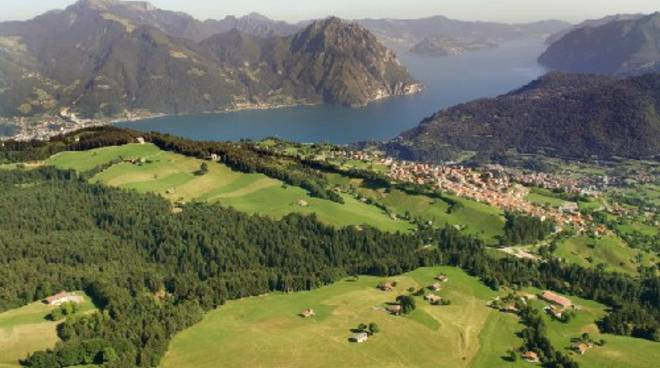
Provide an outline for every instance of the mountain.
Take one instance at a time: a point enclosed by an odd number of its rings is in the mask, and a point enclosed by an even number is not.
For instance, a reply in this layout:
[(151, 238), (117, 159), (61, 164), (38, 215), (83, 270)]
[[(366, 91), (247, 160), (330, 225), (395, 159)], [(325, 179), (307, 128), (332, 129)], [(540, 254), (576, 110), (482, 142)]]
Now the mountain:
[(465, 40), (461, 40), (449, 37), (439, 36), (435, 36), (433, 37), (427, 37), (410, 49), (412, 53), (425, 56), (442, 56), (461, 55), (467, 52), (476, 51), (489, 48), (497, 48), (496, 44), (485, 41)]
[(575, 30), (587, 27), (596, 27), (601, 26), (614, 21), (631, 20), (638, 19), (644, 17), (644, 14), (618, 14), (596, 19), (590, 19), (571, 27), (563, 29), (549, 36), (546, 40), (546, 44), (550, 45), (558, 41), (566, 35), (571, 32)]
[(362, 106), (371, 101), (394, 95), (415, 93), (420, 87), (398, 62), (394, 53), (380, 44), (373, 35), (356, 24), (347, 24), (336, 18), (330, 18), (313, 23), (301, 32), (289, 37), (260, 38), (243, 34), (235, 30), (227, 33), (216, 35), (202, 42), (203, 46), (214, 52), (219, 60), (229, 64), (257, 68), (259, 73), (259, 79), (246, 74), (241, 77), (251, 90), (276, 91), (295, 96), (319, 95), (326, 101), (339, 104), (354, 106)]
[(305, 28), (301, 25), (290, 24), (286, 22), (273, 20), (260, 14), (254, 12), (242, 17), (228, 16), (221, 20), (207, 20), (203, 23), (212, 30), (212, 34), (223, 33), (235, 29), (243, 33), (261, 37), (282, 36), (286, 36), (294, 34)]
[(64, 109), (88, 117), (124, 116), (129, 112), (172, 113), (192, 113), (251, 107), (328, 102), (357, 106), (386, 96), (416, 92), (418, 85), (400, 64), (393, 53), (378, 43), (375, 37), (359, 26), (345, 23), (335, 18), (314, 22), (296, 35), (262, 38), (244, 34), (235, 29), (224, 35), (213, 36), (199, 43), (190, 38), (176, 37), (171, 33), (183, 32), (181, 27), (166, 27), (164, 19), (187, 18), (179, 13), (161, 12), (144, 3), (123, 3), (112, 0), (83, 0), (61, 11), (50, 12), (28, 21), (0, 23), (0, 116), (29, 116), (47, 113), (55, 114)]
[(385, 146), (389, 152), (404, 159), (428, 161), (454, 160), (467, 151), (478, 151), (481, 156), (493, 158), (510, 150), (526, 153), (535, 153), (558, 157), (583, 159), (594, 157), (605, 158), (615, 156), (638, 158), (660, 155), (660, 73), (622, 79), (613, 77), (552, 72), (520, 89), (496, 98), (477, 100), (441, 111), (426, 119), (416, 128), (406, 132)]
[(570, 27), (569, 23), (551, 20), (524, 24), (508, 24), (489, 22), (467, 21), (454, 20), (443, 16), (434, 16), (420, 19), (363, 19), (356, 21), (375, 34), (382, 42), (391, 47), (404, 47), (409, 48), (428, 37), (440, 36), (462, 39), (479, 39), (497, 43), (499, 42), (529, 38), (544, 38), (563, 29)]
[(660, 71), (660, 12), (639, 18), (616, 20), (594, 27), (583, 27), (570, 32), (550, 46), (539, 58), (539, 62), (548, 67), (553, 69), (571, 72), (619, 75), (634, 75)]

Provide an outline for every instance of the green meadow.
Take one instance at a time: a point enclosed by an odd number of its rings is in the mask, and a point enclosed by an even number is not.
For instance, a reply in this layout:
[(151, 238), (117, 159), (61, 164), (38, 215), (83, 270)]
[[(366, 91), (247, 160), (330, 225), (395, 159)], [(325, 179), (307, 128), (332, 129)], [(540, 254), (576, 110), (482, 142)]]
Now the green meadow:
[(599, 264), (606, 264), (606, 270), (632, 274), (637, 274), (637, 267), (636, 258), (642, 253), (644, 264), (653, 263), (656, 257), (648, 253), (643, 253), (628, 246), (620, 239), (614, 236), (606, 236), (598, 238), (593, 238), (586, 236), (577, 236), (565, 240), (560, 243), (554, 255), (563, 258), (568, 262), (574, 263), (584, 267), (595, 267)]
[[(205, 175), (195, 175), (203, 161), (198, 159), (160, 150), (154, 145), (129, 144), (123, 146), (111, 147), (79, 152), (63, 152), (49, 159), (44, 163), (61, 168), (85, 171), (120, 158), (126, 161), (111, 166), (91, 179), (94, 182), (144, 192), (157, 193), (175, 202), (205, 201), (235, 208), (240, 211), (279, 218), (291, 213), (315, 214), (320, 221), (337, 226), (359, 225), (366, 224), (387, 231), (408, 231), (414, 228), (408, 221), (393, 219), (380, 208), (363, 203), (347, 195), (344, 196), (345, 203), (341, 204), (312, 197), (302, 188), (289, 186), (278, 180), (256, 173), (247, 174), (233, 170), (222, 164), (207, 161), (208, 171)], [(128, 161), (137, 159), (144, 159), (144, 163), (135, 164)]]
[(559, 207), (563, 205), (566, 201), (560, 198), (554, 193), (549, 190), (541, 188), (531, 188), (529, 193), (525, 196), (525, 200), (538, 205), (544, 206), (555, 207)]
[[(228, 367), (343, 367), (350, 366), (373, 367), (516, 367), (502, 359), (507, 349), (514, 348), (521, 343), (514, 332), (522, 329), (515, 316), (503, 315), (487, 307), (486, 303), (497, 294), (459, 269), (449, 267), (421, 268), (409, 273), (386, 279), (361, 275), (357, 280), (347, 279), (313, 291), (288, 294), (278, 293), (232, 301), (205, 316), (203, 321), (177, 335), (162, 363), (163, 368), (216, 367), (219, 361)], [(382, 308), (412, 287), (416, 289), (433, 284), (433, 278), (440, 272), (447, 273), (449, 280), (437, 294), (452, 301), (450, 306), (433, 306), (416, 296), (417, 309), (408, 316), (392, 316)], [(350, 330), (361, 323), (377, 322), (381, 331), (362, 344), (349, 343)], [(387, 292), (379, 291), (375, 285), (384, 280), (397, 281), (396, 291)], [(307, 308), (313, 308), (317, 315), (306, 319), (297, 315)]]
[[(409, 215), (427, 222), (431, 221), (435, 226), (454, 225), (461, 227), (464, 233), (476, 235), (491, 244), (496, 242), (496, 237), (503, 234), (504, 220), (502, 211), (489, 205), (449, 195), (444, 195), (447, 200), (421, 195), (409, 194), (397, 189), (388, 190), (359, 187), (358, 192), (362, 195), (382, 203), (399, 216)], [(452, 208), (448, 201), (452, 201), (460, 204)], [(351, 185), (357, 185), (353, 181)]]
[[(56, 331), (57, 322), (50, 321), (45, 318), (55, 307), (47, 305), (41, 302), (36, 302), (25, 306), (0, 313), (0, 368), (15, 368), (20, 367), (18, 360), (26, 357), (28, 353), (53, 347), (59, 340)], [(94, 310), (94, 306), (86, 295), (85, 301), (81, 306), (80, 314)]]

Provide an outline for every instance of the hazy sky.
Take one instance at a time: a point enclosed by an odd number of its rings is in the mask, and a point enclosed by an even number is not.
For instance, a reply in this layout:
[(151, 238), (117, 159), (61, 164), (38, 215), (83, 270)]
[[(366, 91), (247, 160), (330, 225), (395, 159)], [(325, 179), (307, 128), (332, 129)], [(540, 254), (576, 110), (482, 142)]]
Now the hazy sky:
[[(509, 22), (520, 22), (554, 18), (575, 22), (590, 18), (596, 18), (615, 13), (649, 13), (660, 10), (660, 0), (150, 0), (152, 4), (164, 9), (183, 11), (201, 19), (212, 18), (221, 18), (227, 15), (242, 15), (255, 11), (273, 18), (292, 21), (336, 15), (345, 18), (382, 17), (405, 18), (415, 18), (439, 14), (463, 20), (487, 20)], [(51, 9), (63, 8), (71, 4), (76, 0), (0, 0), (0, 20), (27, 19)]]

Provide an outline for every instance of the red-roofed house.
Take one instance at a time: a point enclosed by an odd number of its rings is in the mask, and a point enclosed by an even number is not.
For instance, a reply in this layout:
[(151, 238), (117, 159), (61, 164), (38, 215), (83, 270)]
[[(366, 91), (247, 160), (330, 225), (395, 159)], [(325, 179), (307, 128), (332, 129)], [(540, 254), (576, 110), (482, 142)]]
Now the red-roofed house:
[(552, 292), (545, 290), (540, 296), (540, 298), (550, 303), (560, 306), (564, 308), (572, 307), (573, 305), (570, 299), (563, 297)]
[(44, 302), (49, 305), (53, 305), (57, 306), (69, 302), (78, 303), (82, 303), (83, 300), (81, 296), (73, 294), (63, 291), (46, 298)]

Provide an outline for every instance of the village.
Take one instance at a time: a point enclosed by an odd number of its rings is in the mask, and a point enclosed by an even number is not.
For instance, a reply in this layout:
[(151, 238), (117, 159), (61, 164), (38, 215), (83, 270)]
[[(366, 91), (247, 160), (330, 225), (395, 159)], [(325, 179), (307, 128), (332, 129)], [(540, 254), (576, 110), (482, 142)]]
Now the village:
[[(581, 214), (578, 205), (573, 202), (567, 202), (556, 208), (531, 203), (525, 199), (530, 190), (528, 186), (533, 186), (549, 189), (559, 189), (568, 193), (579, 193), (583, 195), (599, 196), (602, 187), (591, 181), (587, 182), (567, 177), (560, 177), (545, 173), (529, 173), (492, 164), (480, 170), (453, 164), (437, 165), (396, 160), (378, 153), (362, 151), (332, 151), (330, 159), (344, 159), (375, 163), (386, 167), (386, 175), (394, 181), (422, 185), (427, 185), (454, 195), (490, 205), (505, 210), (521, 212), (541, 219), (554, 221), (560, 231), (561, 227), (569, 226), (580, 232), (586, 231), (590, 218)], [(605, 228), (599, 231), (606, 232)]]
[(42, 140), (47, 141), (52, 137), (69, 133), (82, 129), (87, 128), (107, 125), (117, 122), (142, 120), (146, 118), (159, 116), (159, 115), (143, 111), (126, 112), (120, 116), (113, 118), (93, 119), (83, 118), (72, 112), (68, 108), (64, 108), (58, 113), (32, 117), (0, 118), (0, 126), (14, 127), (13, 132), (6, 136), (0, 135), (0, 140), (28, 141), (33, 140)]

